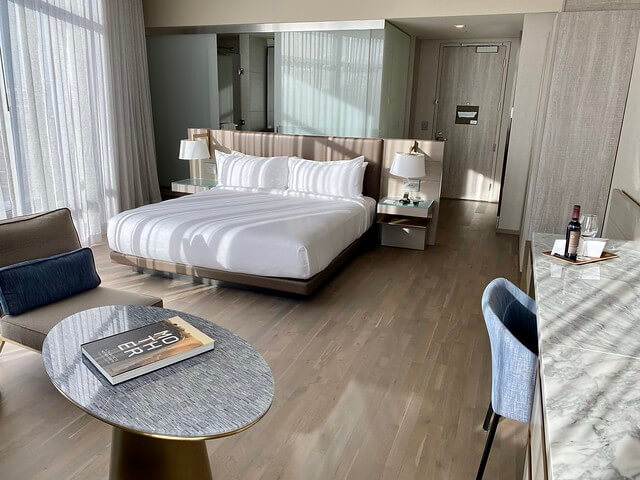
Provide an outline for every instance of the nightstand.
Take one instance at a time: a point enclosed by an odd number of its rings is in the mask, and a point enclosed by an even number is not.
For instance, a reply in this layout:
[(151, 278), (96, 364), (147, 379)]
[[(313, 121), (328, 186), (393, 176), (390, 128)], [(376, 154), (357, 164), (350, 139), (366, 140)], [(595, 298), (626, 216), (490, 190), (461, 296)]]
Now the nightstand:
[(178, 193), (191, 194), (209, 190), (217, 185), (217, 180), (213, 179), (191, 178), (185, 179), (172, 182), (171, 187), (172, 191)]
[(424, 250), (426, 244), (427, 232), (432, 212), (433, 200), (421, 200), (417, 204), (411, 203), (407, 205), (403, 205), (396, 199), (385, 197), (378, 202), (377, 208), (378, 216), (377, 222), (381, 225), (382, 245), (387, 246)]

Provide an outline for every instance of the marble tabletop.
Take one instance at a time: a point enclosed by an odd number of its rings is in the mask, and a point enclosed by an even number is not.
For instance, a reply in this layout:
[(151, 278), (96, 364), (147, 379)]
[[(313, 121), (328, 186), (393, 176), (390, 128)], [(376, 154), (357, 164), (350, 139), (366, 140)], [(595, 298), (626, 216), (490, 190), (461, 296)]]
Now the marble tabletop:
[(619, 254), (619, 258), (582, 266), (567, 264), (542, 255), (541, 251), (550, 250), (554, 240), (561, 236), (535, 233), (532, 248), (537, 309), (542, 389), (550, 480), (577, 479), (615, 479), (640, 478), (640, 336), (640, 242), (609, 241), (606, 250)]
[[(243, 339), (227, 330), (199, 317), (167, 309), (139, 306), (109, 306), (91, 309), (68, 317), (55, 326), (45, 338), (42, 355), (46, 371), (57, 389), (72, 402), (91, 415), (112, 425), (139, 433), (168, 438), (193, 439), (215, 438), (232, 434), (247, 428), (260, 419), (270, 407), (274, 393), (274, 381), (270, 368), (263, 358)], [(80, 344), (175, 316), (180, 316), (215, 340), (215, 346), (213, 350), (116, 385), (112, 385), (82, 356)]]

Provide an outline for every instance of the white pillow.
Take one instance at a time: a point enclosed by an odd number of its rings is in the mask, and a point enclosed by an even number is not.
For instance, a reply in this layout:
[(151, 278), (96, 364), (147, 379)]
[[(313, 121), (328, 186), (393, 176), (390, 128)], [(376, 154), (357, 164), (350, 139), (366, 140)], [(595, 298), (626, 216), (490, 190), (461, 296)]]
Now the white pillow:
[(263, 188), (284, 190), (287, 186), (288, 170), (288, 157), (284, 156), (276, 157), (259, 157), (245, 154), (238, 152), (226, 153), (216, 150), (215, 154), (218, 174), (218, 185), (229, 187)]
[(289, 167), (288, 188), (293, 191), (351, 198), (361, 197), (362, 193), (364, 173), (366, 166), (363, 155), (351, 160), (320, 162), (293, 157), (289, 157)]

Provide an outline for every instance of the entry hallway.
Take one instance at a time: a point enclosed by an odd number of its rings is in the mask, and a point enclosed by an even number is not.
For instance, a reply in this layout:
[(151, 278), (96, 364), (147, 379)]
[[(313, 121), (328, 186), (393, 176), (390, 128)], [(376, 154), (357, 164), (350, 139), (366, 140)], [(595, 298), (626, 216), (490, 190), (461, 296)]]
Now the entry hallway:
[[(447, 200), (442, 201), (437, 245), (420, 252), (376, 246), (351, 262), (313, 298), (302, 300), (133, 273), (129, 268), (111, 263), (106, 245), (95, 247), (96, 263), (104, 285), (161, 296), (165, 306), (206, 318), (237, 333), (253, 344), (271, 366), (276, 383), (275, 399), (270, 411), (256, 426), (235, 436), (207, 442), (214, 479), (265, 479), (474, 479), (486, 437), (481, 428), (490, 393), (490, 348), (480, 307), (482, 290), (492, 278), (503, 276), (518, 284), (517, 236), (495, 234), (496, 204)], [(0, 355), (0, 472), (11, 472), (11, 479), (94, 479), (108, 476), (110, 428), (67, 402), (50, 383), (38, 354), (7, 344)], [(484, 478), (512, 480), (521, 478), (528, 426), (504, 419), (497, 435)], [(178, 406), (166, 415), (181, 415)]]

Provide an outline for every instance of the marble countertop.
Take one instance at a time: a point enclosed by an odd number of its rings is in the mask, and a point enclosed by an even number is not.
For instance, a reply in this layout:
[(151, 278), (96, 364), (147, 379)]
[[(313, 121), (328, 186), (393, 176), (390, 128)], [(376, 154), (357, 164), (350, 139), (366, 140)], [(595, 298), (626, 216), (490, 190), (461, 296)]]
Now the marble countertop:
[(538, 329), (549, 476), (552, 480), (585, 479), (640, 479), (640, 351), (640, 242), (609, 241), (605, 250), (617, 253), (619, 258), (583, 266), (569, 265), (542, 255), (541, 251), (550, 250), (554, 240), (561, 236), (535, 233), (532, 242), (534, 276), (538, 314)]
[[(112, 305), (87, 310), (65, 318), (50, 331), (44, 342), (42, 356), (46, 371), (57, 389), (79, 407), (94, 417), (118, 427), (147, 435), (183, 439), (213, 438), (233, 434), (250, 426), (261, 418), (271, 406), (275, 388), (273, 376), (267, 362), (246, 341), (229, 331), (204, 319), (185, 313), (156, 307)], [(176, 314), (215, 340), (215, 346), (212, 350), (116, 385), (111, 385), (81, 353), (81, 344), (172, 317)]]

